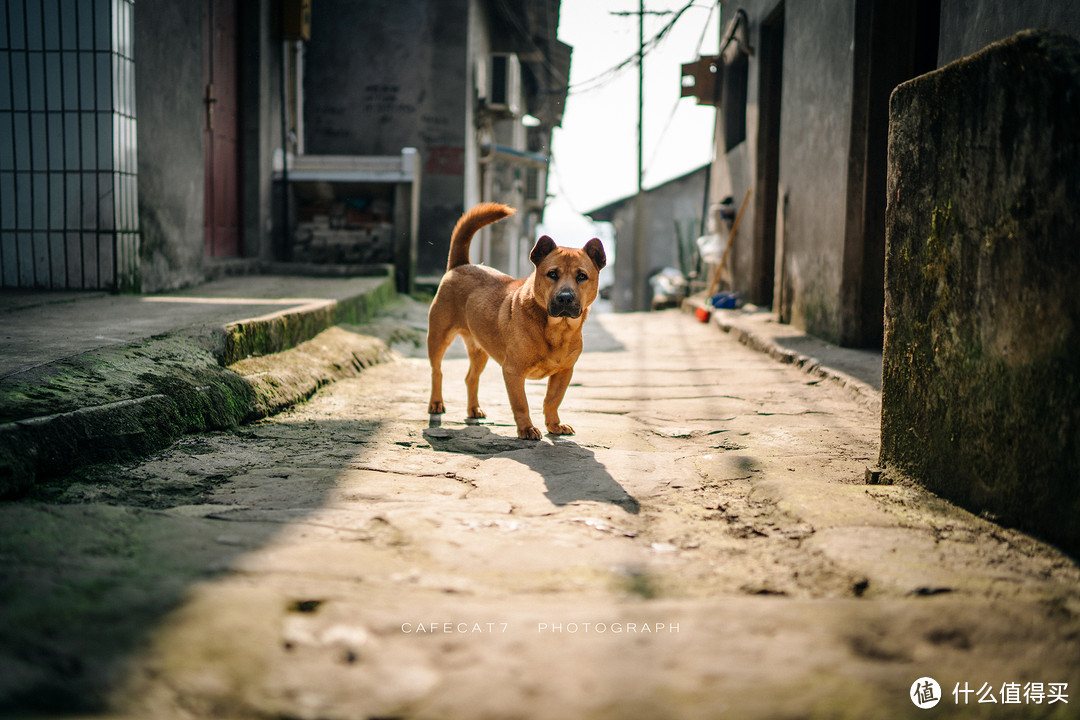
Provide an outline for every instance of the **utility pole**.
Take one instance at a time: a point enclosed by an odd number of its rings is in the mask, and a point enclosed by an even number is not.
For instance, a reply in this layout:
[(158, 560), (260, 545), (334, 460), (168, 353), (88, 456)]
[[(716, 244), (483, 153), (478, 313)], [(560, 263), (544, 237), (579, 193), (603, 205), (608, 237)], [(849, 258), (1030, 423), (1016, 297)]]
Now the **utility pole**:
[(644, 18), (646, 14), (655, 15), (667, 15), (672, 11), (645, 11), (645, 0), (639, 0), (639, 10), (635, 12), (613, 12), (609, 14), (620, 16), (636, 15), (638, 20), (638, 51), (637, 55), (638, 77), (637, 167), (637, 189), (634, 205), (634, 226), (632, 276), (632, 309), (636, 311), (649, 309), (647, 281), (646, 257), (644, 238), (643, 163), (643, 149), (644, 71)]

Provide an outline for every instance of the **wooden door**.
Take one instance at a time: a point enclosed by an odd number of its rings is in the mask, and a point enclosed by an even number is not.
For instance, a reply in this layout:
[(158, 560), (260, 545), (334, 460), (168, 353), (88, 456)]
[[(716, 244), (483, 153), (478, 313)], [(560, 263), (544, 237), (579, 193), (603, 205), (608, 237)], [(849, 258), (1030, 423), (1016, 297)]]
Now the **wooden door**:
[(204, 251), (206, 257), (235, 257), (240, 255), (240, 201), (239, 146), (238, 57), (238, 0), (206, 0), (205, 85), (205, 144), (205, 216)]
[(847, 202), (841, 296), (841, 345), (880, 349), (883, 343), (884, 303), (885, 221), (888, 156), (889, 98), (898, 84), (936, 68), (942, 0), (857, 0), (855, 6), (854, 83), (847, 181)]

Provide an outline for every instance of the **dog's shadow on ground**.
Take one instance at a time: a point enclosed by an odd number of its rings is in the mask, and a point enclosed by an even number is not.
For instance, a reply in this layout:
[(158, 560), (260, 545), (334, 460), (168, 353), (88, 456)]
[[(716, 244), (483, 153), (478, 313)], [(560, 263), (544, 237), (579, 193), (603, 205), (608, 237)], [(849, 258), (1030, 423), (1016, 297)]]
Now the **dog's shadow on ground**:
[(562, 506), (585, 501), (611, 503), (631, 514), (640, 513), (640, 503), (613, 478), (604, 465), (597, 460), (594, 452), (563, 436), (547, 436), (543, 441), (527, 440), (496, 434), (487, 425), (471, 424), (461, 427), (444, 428), (437, 416), (432, 416), (431, 426), (423, 431), (424, 439), (437, 451), (463, 453), (485, 459), (496, 456), (503, 456), (523, 464), (542, 477), (546, 487), (545, 495), (553, 505)]

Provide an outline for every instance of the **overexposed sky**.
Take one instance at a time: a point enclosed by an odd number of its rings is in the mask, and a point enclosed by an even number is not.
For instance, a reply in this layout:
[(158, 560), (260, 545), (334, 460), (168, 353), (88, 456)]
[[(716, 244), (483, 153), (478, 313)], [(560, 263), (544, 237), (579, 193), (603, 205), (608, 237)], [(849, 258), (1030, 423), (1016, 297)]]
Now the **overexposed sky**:
[[(637, 16), (613, 16), (612, 12), (638, 12), (638, 0), (562, 0), (558, 38), (573, 47), (570, 81), (571, 90), (561, 128), (555, 128), (548, 190), (554, 197), (545, 212), (543, 230), (564, 245), (580, 245), (598, 232), (581, 214), (637, 192), (637, 68), (633, 62), (615, 76), (589, 82), (636, 53), (638, 44)], [(719, 8), (713, 0), (696, 0), (657, 47), (645, 56), (644, 183), (646, 190), (699, 167), (711, 159), (715, 109), (709, 106), (698, 106), (693, 98), (680, 98), (681, 64), (693, 61), (700, 54), (715, 54), (719, 39)], [(691, 0), (646, 0), (646, 11), (679, 11)], [(645, 16), (646, 42), (675, 17), (671, 15)]]

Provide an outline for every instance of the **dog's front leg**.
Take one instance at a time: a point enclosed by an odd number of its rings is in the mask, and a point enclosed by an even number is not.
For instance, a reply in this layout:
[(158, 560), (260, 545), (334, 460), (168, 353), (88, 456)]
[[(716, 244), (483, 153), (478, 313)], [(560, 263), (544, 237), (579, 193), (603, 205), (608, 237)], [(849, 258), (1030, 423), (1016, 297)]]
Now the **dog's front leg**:
[(519, 438), (538, 440), (542, 437), (541, 431), (532, 424), (529, 412), (527, 397), (525, 391), (525, 375), (516, 372), (511, 368), (504, 368), (503, 372), (505, 385), (517, 428), (517, 433)]
[(558, 410), (572, 377), (573, 368), (556, 373), (550, 376), (543, 406), (546, 426), (550, 434), (557, 435), (567, 435), (574, 434), (573, 428), (560, 422)]

